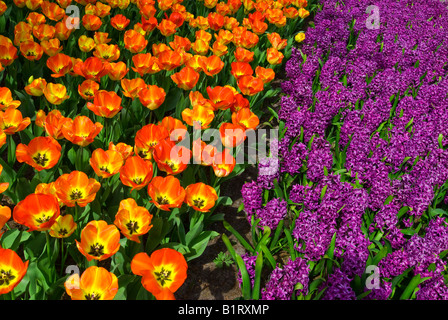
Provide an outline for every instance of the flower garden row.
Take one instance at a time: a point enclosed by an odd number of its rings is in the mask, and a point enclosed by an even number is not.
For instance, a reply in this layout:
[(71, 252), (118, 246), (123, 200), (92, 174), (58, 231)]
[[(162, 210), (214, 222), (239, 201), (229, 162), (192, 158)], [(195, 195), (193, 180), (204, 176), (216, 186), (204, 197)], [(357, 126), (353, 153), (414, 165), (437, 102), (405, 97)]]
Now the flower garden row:
[[(242, 190), (245, 213), (252, 227), (253, 242), (247, 242), (229, 226), (247, 250), (245, 255), (237, 255), (226, 238), (229, 249), (238, 263), (242, 295), (246, 298), (297, 300), (322, 299), (328, 300), (395, 299), (448, 300), (446, 263), (448, 248), (447, 200), (448, 156), (447, 149), (448, 139), (448, 58), (448, 11), (445, 4), (438, 1), (376, 1), (373, 8), (368, 0), (331, 0), (323, 2), (314, 19), (315, 26), (306, 30), (306, 39), (300, 49), (295, 49), (286, 65), (287, 80), (282, 85), (281, 109), (275, 115), (279, 121), (281, 136), (270, 150), (274, 156), (278, 151), (280, 169), (246, 183)], [(274, 157), (259, 164), (259, 171), (276, 161)], [(379, 26), (374, 28), (373, 19), (378, 19)]]
[[(55, 0), (13, 0), (0, 3), (0, 152), (2, 205), (0, 209), (0, 299), (60, 299), (65, 293), (72, 299), (171, 299), (187, 277), (188, 261), (199, 257), (217, 232), (209, 226), (225, 217), (214, 209), (231, 203), (231, 199), (220, 195), (220, 184), (244, 171), (245, 165), (235, 162), (236, 152), (242, 148), (247, 132), (256, 129), (264, 112), (263, 101), (278, 94), (279, 90), (270, 87), (277, 71), (290, 56), (294, 38), (302, 42), (304, 33), (297, 34), (311, 10), (306, 0), (213, 0), (193, 1), (171, 0)], [(219, 134), (214, 141), (203, 139), (210, 129)]]

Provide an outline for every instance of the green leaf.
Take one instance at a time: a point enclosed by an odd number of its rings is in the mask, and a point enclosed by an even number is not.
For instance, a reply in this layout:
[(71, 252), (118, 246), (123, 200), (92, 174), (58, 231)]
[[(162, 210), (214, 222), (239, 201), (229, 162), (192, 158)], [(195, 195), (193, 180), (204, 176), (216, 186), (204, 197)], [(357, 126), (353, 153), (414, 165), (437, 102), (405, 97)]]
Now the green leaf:
[(421, 278), (420, 273), (412, 278), (408, 285), (400, 297), (400, 300), (406, 300), (410, 299), (413, 294), (418, 290), (417, 286), (426, 280), (432, 278), (430, 277)]
[(256, 259), (255, 268), (254, 280), (254, 284), (252, 292), (252, 299), (257, 300), (260, 298), (260, 294), (261, 274), (263, 266), (263, 256), (262, 252), (258, 252), (258, 255)]
[(241, 245), (243, 245), (246, 250), (252, 253), (254, 253), (254, 249), (241, 235), (241, 234), (236, 231), (228, 222), (224, 220), (223, 223), (224, 227), (230, 232), (237, 238)]

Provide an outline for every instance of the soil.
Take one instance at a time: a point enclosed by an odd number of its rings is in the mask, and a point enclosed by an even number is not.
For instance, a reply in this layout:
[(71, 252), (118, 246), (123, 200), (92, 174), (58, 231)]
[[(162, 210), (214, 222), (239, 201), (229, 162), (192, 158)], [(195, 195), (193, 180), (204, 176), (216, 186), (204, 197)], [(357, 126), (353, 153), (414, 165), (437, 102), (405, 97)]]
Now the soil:
[[(187, 279), (180, 289), (175, 294), (177, 300), (233, 300), (241, 297), (241, 292), (238, 280), (238, 271), (236, 265), (217, 267), (213, 261), (220, 252), (229, 253), (221, 237), (223, 233), (227, 235), (234, 246), (235, 252), (241, 255), (245, 253), (245, 249), (240, 245), (232, 233), (226, 230), (221, 222), (217, 222), (209, 227), (221, 235), (211, 240), (207, 248), (200, 257), (189, 262), (187, 275)], [(249, 166), (241, 175), (221, 185), (221, 195), (230, 197), (234, 203), (230, 206), (223, 206), (217, 209), (215, 213), (224, 213), (224, 219), (248, 241), (250, 241), (251, 230), (244, 211), (238, 212), (238, 208), (242, 202), (241, 193), (241, 188), (244, 183), (256, 178), (257, 170), (254, 166)]]

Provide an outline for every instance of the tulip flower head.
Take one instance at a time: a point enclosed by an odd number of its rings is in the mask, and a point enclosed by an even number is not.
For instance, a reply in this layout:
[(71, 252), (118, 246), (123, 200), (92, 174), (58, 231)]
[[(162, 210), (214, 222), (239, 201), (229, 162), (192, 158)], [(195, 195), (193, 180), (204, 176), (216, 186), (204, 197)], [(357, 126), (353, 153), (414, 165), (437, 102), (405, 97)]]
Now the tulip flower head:
[(214, 206), (218, 196), (214, 188), (201, 182), (197, 182), (199, 183), (192, 184), (186, 187), (185, 192), (186, 192), (185, 203), (192, 208), (197, 211), (202, 212), (207, 212)]
[(142, 284), (145, 289), (154, 295), (157, 300), (174, 299), (174, 294), (182, 285), (186, 279), (188, 266), (186, 260), (180, 252), (170, 248), (165, 248), (154, 251), (149, 257), (144, 251), (135, 255), (131, 262), (131, 269), (133, 273), (142, 277)]
[(118, 291), (118, 279), (115, 274), (102, 267), (91, 266), (82, 273), (81, 277), (76, 273), (69, 277), (64, 284), (67, 293), (71, 298), (73, 300), (113, 300)]
[(120, 246), (119, 239), (120, 241), (120, 233), (115, 225), (108, 225), (106, 221), (102, 220), (91, 220), (84, 228), (81, 232), (81, 241), (75, 240), (78, 250), (85, 256), (88, 261), (95, 260), (102, 261), (112, 256), (119, 250)]
[(29, 261), (23, 262), (20, 258), (18, 254), (14, 251), (10, 249), (4, 249), (0, 247), (0, 295), (5, 294), (10, 292), (21, 282), (27, 271), (28, 267)]
[(177, 208), (181, 207), (184, 201), (185, 197), (185, 190), (180, 184), (180, 180), (171, 175), (166, 176), (168, 177), (162, 177), (158, 176), (154, 177), (150, 184), (148, 186), (148, 195), (152, 198), (151, 202), (155, 204), (159, 209), (166, 211), (170, 211), (171, 208)]
[(56, 196), (49, 194), (38, 194), (34, 193), (29, 195), (15, 206), (13, 210), (13, 219), (18, 223), (27, 226), (29, 232), (34, 231), (44, 231), (49, 230), (57, 218), (60, 214), (60, 207)]
[(139, 237), (147, 233), (152, 227), (151, 221), (153, 216), (149, 212), (145, 207), (138, 206), (136, 202), (133, 198), (129, 198), (121, 201), (119, 207), (117, 214), (116, 214), (114, 223), (120, 230), (122, 234), (130, 240), (135, 242), (140, 243)]
[(84, 207), (95, 199), (97, 191), (100, 189), (101, 185), (98, 181), (93, 178), (89, 178), (84, 172), (80, 171), (73, 171), (70, 173), (61, 175), (55, 182), (56, 192), (57, 196), (65, 205), (69, 207), (73, 207), (77, 205), (81, 207)]

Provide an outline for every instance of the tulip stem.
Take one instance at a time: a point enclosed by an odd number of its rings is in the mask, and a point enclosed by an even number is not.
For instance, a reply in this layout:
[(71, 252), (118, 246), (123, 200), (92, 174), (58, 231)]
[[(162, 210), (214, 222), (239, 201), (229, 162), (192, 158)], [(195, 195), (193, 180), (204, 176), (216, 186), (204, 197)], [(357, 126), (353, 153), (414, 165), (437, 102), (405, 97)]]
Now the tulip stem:
[[(52, 260), (50, 246), (50, 237), (48, 229), (46, 232), (45, 230), (46, 238), (46, 244), (47, 254), (50, 265), (51, 266), (52, 264)], [(50, 273), (50, 278), (52, 282), (53, 280), (54, 273), (52, 268), (51, 267)]]

